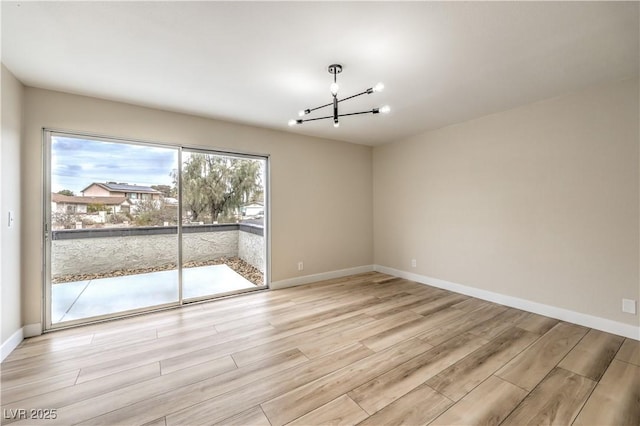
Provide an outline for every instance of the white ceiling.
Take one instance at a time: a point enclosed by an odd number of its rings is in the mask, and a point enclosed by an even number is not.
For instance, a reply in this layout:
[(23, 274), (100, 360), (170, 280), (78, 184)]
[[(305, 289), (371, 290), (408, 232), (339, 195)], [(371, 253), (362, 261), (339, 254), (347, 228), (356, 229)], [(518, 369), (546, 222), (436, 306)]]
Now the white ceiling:
[[(639, 4), (635, 2), (543, 2), (539, 3), (497, 2), (320, 2), (2, 2), (2, 61), (25, 85), (40, 87), (363, 144), (376, 145), (590, 86), (639, 74)], [(392, 113), (343, 118), (337, 130), (328, 119), (290, 128), (287, 123), (300, 109), (330, 102), (328, 65), (337, 62), (345, 66), (338, 80), (342, 97), (359, 92), (383, 80), (386, 91), (341, 103), (341, 114), (390, 104)]]

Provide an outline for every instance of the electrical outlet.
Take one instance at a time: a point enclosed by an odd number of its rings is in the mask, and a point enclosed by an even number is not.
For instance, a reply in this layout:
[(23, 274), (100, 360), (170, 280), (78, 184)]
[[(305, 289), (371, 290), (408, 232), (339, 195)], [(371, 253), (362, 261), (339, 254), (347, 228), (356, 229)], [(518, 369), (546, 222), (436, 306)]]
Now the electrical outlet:
[(624, 299), (623, 297), (622, 302), (622, 311), (626, 313), (635, 314), (636, 314), (636, 301), (631, 299)]
[(298, 271), (302, 271), (304, 268), (304, 266), (302, 261), (299, 261), (298, 264)]
[(416, 259), (412, 259), (411, 262), (411, 267), (415, 268), (417, 267), (417, 263)]

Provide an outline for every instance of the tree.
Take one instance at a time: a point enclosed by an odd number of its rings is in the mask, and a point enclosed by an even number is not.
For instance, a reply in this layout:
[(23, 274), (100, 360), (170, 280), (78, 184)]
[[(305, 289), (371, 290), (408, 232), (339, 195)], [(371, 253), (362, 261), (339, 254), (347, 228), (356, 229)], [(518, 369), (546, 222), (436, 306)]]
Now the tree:
[(102, 211), (106, 211), (107, 209), (106, 205), (103, 203), (91, 203), (87, 205), (87, 212), (89, 213), (93, 213)]
[[(182, 202), (185, 209), (191, 212), (191, 221), (197, 221), (206, 208), (206, 202), (204, 194), (200, 189), (205, 186), (204, 166), (205, 162), (204, 154), (193, 154), (185, 163), (182, 173), (183, 182), (182, 183)], [(177, 186), (177, 171), (172, 172), (174, 180), (174, 185)]]
[(172, 198), (176, 198), (177, 194), (177, 190), (175, 186), (165, 185), (152, 185), (151, 188), (161, 192), (164, 197)]
[(202, 214), (208, 213), (212, 222), (217, 221), (220, 215), (233, 213), (237, 207), (261, 196), (262, 191), (261, 174), (261, 163), (256, 160), (244, 159), (194, 153), (184, 163), (182, 172), (183, 182), (183, 205), (192, 213), (192, 220), (196, 221)]
[(81, 221), (81, 217), (79, 215), (70, 213), (62, 212), (56, 212), (52, 214), (52, 223), (55, 229), (59, 227), (63, 229), (75, 229), (75, 223)]
[(134, 216), (136, 224), (140, 226), (162, 226), (165, 222), (170, 223), (175, 222), (177, 216), (176, 207), (167, 205), (161, 200), (144, 200), (136, 205), (136, 211)]
[(69, 196), (75, 196), (74, 192), (70, 190), (66, 189), (64, 189), (62, 190), (57, 192), (57, 194)]

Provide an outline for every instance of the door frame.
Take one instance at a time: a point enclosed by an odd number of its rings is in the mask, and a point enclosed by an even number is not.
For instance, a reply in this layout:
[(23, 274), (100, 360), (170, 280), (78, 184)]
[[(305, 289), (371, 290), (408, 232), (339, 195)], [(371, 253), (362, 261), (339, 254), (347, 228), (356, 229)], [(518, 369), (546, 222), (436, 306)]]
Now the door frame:
[[(42, 215), (43, 224), (41, 236), (42, 258), (42, 302), (43, 332), (47, 332), (134, 316), (176, 308), (186, 305), (213, 301), (222, 298), (231, 297), (270, 289), (271, 277), (271, 160), (270, 154), (260, 154), (213, 147), (149, 141), (99, 135), (85, 132), (42, 128), (42, 153), (43, 187), (42, 200), (43, 204)], [(178, 198), (177, 238), (178, 242), (177, 264), (178, 282), (178, 301), (114, 313), (53, 324), (51, 317), (51, 253), (52, 249), (51, 226), (51, 150), (53, 136), (63, 136), (88, 139), (105, 142), (129, 144), (177, 150)], [(265, 211), (263, 232), (265, 257), (264, 284), (254, 289), (225, 292), (185, 301), (183, 297), (182, 247), (182, 159), (183, 150), (242, 158), (264, 160), (264, 191)]]

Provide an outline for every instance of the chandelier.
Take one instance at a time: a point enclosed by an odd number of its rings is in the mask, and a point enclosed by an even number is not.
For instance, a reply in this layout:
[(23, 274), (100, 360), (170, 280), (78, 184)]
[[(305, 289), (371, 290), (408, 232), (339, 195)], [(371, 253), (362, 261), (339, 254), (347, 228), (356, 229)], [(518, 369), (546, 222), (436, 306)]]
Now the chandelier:
[(337, 83), (337, 75), (342, 72), (343, 67), (339, 64), (333, 64), (328, 67), (328, 72), (333, 75), (333, 82), (330, 86), (330, 92), (333, 98), (331, 102), (314, 108), (310, 108), (302, 110), (298, 113), (299, 117), (304, 117), (317, 110), (327, 107), (333, 106), (333, 114), (321, 117), (292, 119), (288, 122), (289, 126), (300, 125), (305, 122), (327, 119), (333, 119), (333, 124), (336, 128), (340, 126), (339, 118), (347, 116), (366, 114), (373, 114), (386, 113), (390, 112), (390, 107), (387, 105), (369, 110), (343, 114), (339, 114), (338, 105), (340, 103), (357, 97), (363, 95), (382, 91), (384, 88), (384, 84), (380, 82), (362, 92), (340, 99), (338, 99), (338, 93), (339, 87)]

